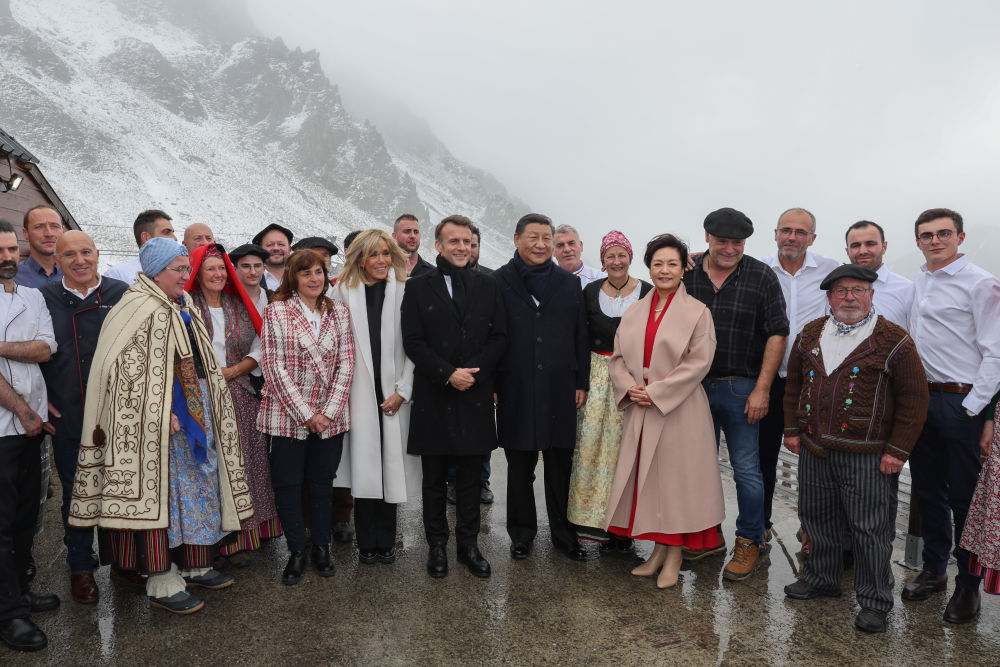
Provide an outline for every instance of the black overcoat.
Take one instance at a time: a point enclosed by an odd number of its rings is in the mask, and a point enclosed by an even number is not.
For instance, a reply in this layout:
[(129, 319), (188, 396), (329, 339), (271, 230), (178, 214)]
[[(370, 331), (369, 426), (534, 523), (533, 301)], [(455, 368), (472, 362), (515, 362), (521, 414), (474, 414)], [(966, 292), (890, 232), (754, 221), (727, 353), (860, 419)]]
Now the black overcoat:
[[(495, 369), (507, 346), (507, 328), (502, 299), (495, 281), (488, 275), (467, 271), (468, 286), (465, 309), (461, 312), (448, 292), (443, 275), (436, 267), (427, 273), (407, 281), (401, 308), (401, 325), (404, 349), (415, 366), (407, 452), (412, 455), (440, 455), (463, 456), (488, 454), (497, 446), (495, 412), (493, 401)], [(455, 368), (478, 368), (476, 383), (466, 391), (459, 391), (446, 382)]]
[(503, 297), (507, 318), (508, 346), (497, 372), (498, 403), (497, 414), (500, 446), (515, 451), (541, 451), (553, 448), (574, 449), (576, 433), (575, 390), (589, 390), (590, 355), (585, 307), (579, 278), (554, 265), (545, 293), (536, 306), (512, 260), (492, 273)]

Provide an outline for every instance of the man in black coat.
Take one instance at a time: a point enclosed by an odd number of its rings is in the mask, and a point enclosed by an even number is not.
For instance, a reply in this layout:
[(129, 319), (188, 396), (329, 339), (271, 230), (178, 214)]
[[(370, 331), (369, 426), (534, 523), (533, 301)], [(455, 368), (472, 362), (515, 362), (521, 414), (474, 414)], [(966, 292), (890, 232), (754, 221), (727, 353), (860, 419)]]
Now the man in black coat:
[(552, 263), (554, 227), (549, 217), (530, 213), (517, 222), (514, 237), (516, 251), (512, 260), (492, 273), (503, 297), (509, 335), (508, 349), (497, 370), (498, 433), (508, 461), (508, 533), (512, 541), (511, 555), (518, 560), (529, 556), (537, 529), (533, 484), (539, 451), (543, 454), (546, 507), (553, 544), (576, 561), (586, 557), (567, 518), (569, 486), (576, 431), (576, 410), (582, 406), (589, 386), (590, 354), (585, 309), (579, 278)]
[(449, 533), (446, 509), (446, 484), (449, 461), (454, 462), (457, 488), (456, 524), (457, 558), (477, 577), (488, 577), (492, 570), (476, 545), (480, 526), (480, 473), (482, 461), (496, 446), (493, 374), (507, 344), (506, 320), (502, 300), (494, 280), (467, 268), (470, 253), (472, 223), (468, 218), (456, 215), (445, 218), (435, 229), (437, 268), (407, 282), (401, 309), (401, 324), (404, 348), (415, 367), (407, 453), (421, 456), (422, 470), (423, 519), (429, 550), (427, 569), (432, 578), (447, 575), (446, 545)]
[(97, 603), (99, 592), (92, 573), (97, 564), (93, 549), (94, 528), (70, 528), (66, 523), (72, 492), (81, 437), (86, 387), (91, 364), (103, 322), (108, 312), (120, 299), (129, 286), (122, 281), (100, 276), (97, 271), (98, 252), (91, 238), (82, 231), (66, 231), (56, 244), (56, 261), (62, 273), (62, 281), (48, 283), (40, 289), (52, 319), (58, 350), (40, 368), (46, 384), (50, 406), (49, 421), (54, 430), (52, 440), (55, 463), (62, 487), (62, 514), (72, 597), (83, 604)]

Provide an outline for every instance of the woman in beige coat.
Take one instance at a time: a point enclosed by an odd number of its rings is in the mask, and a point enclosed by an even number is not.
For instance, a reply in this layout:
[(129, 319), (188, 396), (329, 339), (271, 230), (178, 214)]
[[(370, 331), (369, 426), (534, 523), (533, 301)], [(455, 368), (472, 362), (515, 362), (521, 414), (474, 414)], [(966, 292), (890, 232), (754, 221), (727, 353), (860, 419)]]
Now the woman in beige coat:
[(650, 576), (660, 571), (657, 584), (661, 589), (676, 585), (684, 548), (717, 547), (717, 526), (724, 518), (724, 503), (711, 412), (701, 382), (710, 369), (716, 346), (714, 324), (708, 307), (687, 294), (681, 280), (687, 260), (687, 246), (673, 235), (663, 234), (648, 243), (644, 259), (655, 288), (626, 311), (617, 332), (610, 373), (618, 406), (625, 410), (622, 441), (606, 519), (611, 534), (656, 542), (651, 559), (633, 570), (634, 575)]

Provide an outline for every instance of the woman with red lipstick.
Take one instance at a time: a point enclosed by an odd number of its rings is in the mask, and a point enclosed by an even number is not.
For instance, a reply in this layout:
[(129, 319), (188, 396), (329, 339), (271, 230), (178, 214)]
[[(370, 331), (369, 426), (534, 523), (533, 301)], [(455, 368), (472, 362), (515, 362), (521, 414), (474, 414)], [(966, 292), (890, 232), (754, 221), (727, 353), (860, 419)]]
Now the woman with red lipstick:
[(221, 245), (212, 243), (195, 249), (191, 254), (192, 273), (185, 288), (199, 309), (212, 343), (213, 349), (233, 400), (247, 480), (254, 506), (254, 515), (243, 522), (237, 540), (222, 547), (219, 554), (234, 566), (243, 567), (249, 564), (248, 551), (259, 549), (262, 539), (282, 535), (275, 504), (264, 436), (256, 426), (261, 399), (250, 383), (249, 374), (258, 367), (261, 357), (260, 338), (262, 320), (239, 280), (235, 270)]
[(687, 261), (687, 245), (669, 233), (650, 240), (644, 256), (654, 288), (622, 317), (609, 367), (617, 405), (625, 410), (622, 441), (606, 518), (610, 534), (656, 542), (651, 557), (631, 572), (639, 577), (658, 574), (657, 587), (668, 588), (677, 584), (683, 547), (700, 548), (717, 546), (717, 527), (725, 514), (712, 417), (702, 382), (711, 367), (717, 345), (712, 315), (705, 305), (688, 294), (681, 280)]
[(320, 577), (329, 577), (335, 573), (330, 551), (332, 498), (332, 484), (340, 461), (344, 434), (351, 426), (347, 405), (354, 369), (354, 347), (347, 307), (324, 296), (329, 283), (326, 263), (319, 254), (308, 248), (293, 252), (287, 259), (282, 281), (265, 311), (261, 337), (262, 347), (261, 368), (266, 381), (257, 426), (268, 438), (272, 482), (277, 508), (290, 554), (281, 579), (285, 585), (295, 585), (301, 580), (306, 562), (306, 541), (302, 502), (302, 486), (308, 484), (313, 568)]

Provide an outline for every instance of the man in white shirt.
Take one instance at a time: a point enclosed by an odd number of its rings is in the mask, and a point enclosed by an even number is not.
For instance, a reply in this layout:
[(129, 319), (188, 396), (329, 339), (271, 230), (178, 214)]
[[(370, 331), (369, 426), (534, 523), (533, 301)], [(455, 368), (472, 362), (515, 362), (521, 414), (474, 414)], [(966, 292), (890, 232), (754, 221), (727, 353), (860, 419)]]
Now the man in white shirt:
[[(155, 209), (144, 210), (139, 214), (133, 224), (133, 231), (137, 246), (141, 248), (143, 244), (152, 238), (165, 237), (176, 240), (171, 222), (172, 218), (163, 211)], [(122, 281), (129, 285), (134, 283), (137, 275), (142, 269), (137, 255), (135, 259), (123, 262), (110, 268), (105, 272), (105, 276)]]
[(281, 283), (284, 273), (286, 259), (291, 253), (291, 247), (293, 235), (289, 229), (276, 223), (271, 223), (253, 237), (252, 244), (263, 248), (270, 254), (265, 262), (264, 283), (266, 288), (273, 291), (277, 289)]
[(760, 422), (759, 439), (759, 452), (761, 471), (764, 483), (764, 510), (766, 537), (770, 537), (772, 525), (771, 518), (777, 466), (784, 428), (783, 397), (785, 390), (789, 355), (797, 337), (807, 323), (827, 314), (827, 293), (819, 287), (824, 278), (839, 265), (838, 261), (808, 250), (816, 238), (816, 217), (804, 208), (790, 208), (779, 216), (774, 234), (778, 252), (761, 260), (772, 267), (778, 279), (784, 297), (789, 326), (789, 332), (781, 364), (771, 386), (768, 412)]
[(952, 546), (958, 566), (955, 589), (944, 614), (944, 621), (962, 624), (976, 619), (980, 610), (979, 578), (969, 572), (970, 553), (960, 546), (966, 516), (981, 468), (979, 442), (985, 419), (983, 411), (1000, 386), (1000, 281), (957, 251), (965, 238), (962, 216), (948, 209), (938, 208), (925, 211), (915, 220), (916, 243), (927, 261), (914, 280), (914, 299), (910, 314), (910, 330), (926, 372), (931, 394), (926, 422), (910, 460), (914, 491), (919, 499), (921, 532), (923, 539), (923, 571), (903, 588), (902, 600), (921, 601), (947, 588), (946, 570)]
[(28, 587), (27, 570), (40, 502), (40, 452), (43, 424), (48, 418), (45, 384), (38, 363), (47, 360), (57, 348), (48, 311), (38, 289), (15, 285), (14, 278), (18, 270), (19, 244), (14, 227), (8, 221), (0, 221), (0, 355), (5, 363), (0, 363), (0, 641), (16, 650), (31, 651), (43, 649), (47, 644), (47, 637), (29, 618), (30, 614), (55, 609), (60, 605), (57, 595), (32, 593)]
[(557, 226), (554, 237), (554, 257), (561, 268), (577, 276), (581, 282), (581, 288), (594, 281), (606, 277), (602, 271), (585, 265), (582, 260), (583, 245), (575, 228), (566, 224)]
[(878, 278), (873, 285), (875, 310), (892, 322), (908, 330), (909, 313), (913, 298), (913, 282), (888, 270), (882, 259), (887, 248), (883, 228), (875, 222), (863, 220), (850, 225), (845, 235), (846, 252), (852, 264), (866, 267), (876, 272)]

